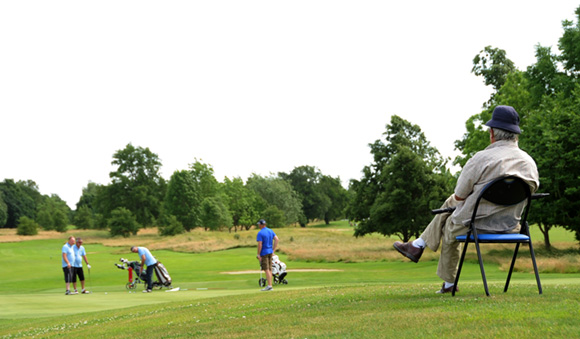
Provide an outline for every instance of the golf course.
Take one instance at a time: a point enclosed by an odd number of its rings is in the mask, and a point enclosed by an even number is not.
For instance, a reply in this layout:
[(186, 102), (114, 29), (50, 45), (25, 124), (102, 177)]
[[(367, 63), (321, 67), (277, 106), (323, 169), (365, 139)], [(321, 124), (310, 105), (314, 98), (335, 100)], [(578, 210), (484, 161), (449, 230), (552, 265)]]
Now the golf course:
[[(36, 236), (17, 236), (14, 229), (0, 229), (0, 250), (2, 274), (0, 291), (0, 338), (38, 337), (127, 338), (168, 338), (185, 337), (224, 338), (265, 337), (298, 338), (337, 337), (343, 338), (438, 337), (528, 337), (571, 338), (580, 334), (580, 252), (573, 234), (560, 228), (551, 230), (552, 251), (543, 249), (541, 232), (532, 227), (544, 294), (539, 295), (526, 247), (521, 250), (509, 290), (504, 294), (503, 289), (512, 246), (482, 245), (491, 297), (485, 296), (475, 251), (469, 250), (456, 296), (436, 294), (442, 283), (435, 273), (439, 254), (427, 250), (419, 263), (409, 262), (392, 248), (395, 239), (373, 234), (358, 238), (353, 237), (353, 230), (345, 220), (334, 223), (274, 229), (280, 239), (278, 255), (287, 266), (287, 285), (274, 285), (273, 292), (261, 292), (258, 283), (261, 275), (256, 257), (256, 230), (223, 232), (197, 230), (171, 237), (160, 237), (155, 229), (143, 229), (135, 236), (127, 238), (111, 237), (106, 230), (70, 230), (65, 233), (42, 231)], [(142, 293), (143, 283), (133, 290), (126, 289), (128, 271), (117, 268), (120, 258), (138, 260), (137, 254), (130, 252), (130, 246), (145, 246), (166, 266), (172, 278), (172, 288), (155, 289), (152, 293)], [(83, 238), (91, 270), (85, 266), (86, 286), (90, 294), (66, 295), (61, 262), (60, 249), (70, 235)]]

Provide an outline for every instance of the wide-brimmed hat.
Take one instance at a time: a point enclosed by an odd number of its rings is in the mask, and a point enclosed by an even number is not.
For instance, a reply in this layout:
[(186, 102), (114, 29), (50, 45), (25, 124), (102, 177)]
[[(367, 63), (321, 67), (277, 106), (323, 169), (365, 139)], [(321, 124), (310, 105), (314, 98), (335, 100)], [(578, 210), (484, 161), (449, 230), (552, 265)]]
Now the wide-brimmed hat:
[(492, 119), (488, 121), (485, 125), (489, 127), (502, 129), (516, 134), (520, 134), (521, 130), (519, 126), (520, 119), (518, 114), (514, 108), (510, 106), (497, 106), (494, 110), (492, 114)]

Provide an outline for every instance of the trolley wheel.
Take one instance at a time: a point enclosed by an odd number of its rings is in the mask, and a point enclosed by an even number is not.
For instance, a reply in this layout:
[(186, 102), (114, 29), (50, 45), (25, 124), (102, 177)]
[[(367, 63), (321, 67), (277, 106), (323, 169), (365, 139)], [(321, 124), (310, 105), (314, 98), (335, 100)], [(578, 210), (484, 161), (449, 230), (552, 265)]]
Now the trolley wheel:
[(289, 282), (285, 279), (283, 279), (282, 282), (282, 284), (287, 285), (288, 283)]
[(267, 281), (266, 280), (265, 278), (261, 278), (260, 280), (259, 278), (259, 286), (262, 287), (266, 286)]
[(128, 282), (126, 285), (126, 289), (129, 290), (131, 290), (136, 289), (136, 285), (134, 283)]

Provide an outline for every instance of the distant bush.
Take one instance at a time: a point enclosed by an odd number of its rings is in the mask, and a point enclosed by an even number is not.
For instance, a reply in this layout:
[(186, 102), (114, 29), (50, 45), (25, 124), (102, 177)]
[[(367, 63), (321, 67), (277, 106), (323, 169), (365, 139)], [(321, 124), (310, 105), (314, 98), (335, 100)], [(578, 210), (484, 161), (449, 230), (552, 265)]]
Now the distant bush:
[(38, 234), (38, 229), (39, 225), (33, 220), (25, 216), (23, 216), (19, 218), (19, 223), (17, 229), (17, 234), (20, 235), (26, 235), (24, 236), (34, 235)]
[(185, 232), (185, 229), (182, 223), (178, 220), (176, 216), (172, 215), (169, 216), (164, 218), (166, 219), (164, 223), (158, 227), (158, 231), (159, 235), (166, 236), (171, 236), (183, 233)]
[(131, 235), (136, 235), (140, 227), (140, 226), (132, 212), (125, 208), (119, 207), (111, 212), (111, 217), (108, 221), (108, 227), (109, 227), (111, 236), (115, 236), (120, 235), (124, 237), (128, 237)]
[(83, 205), (77, 209), (74, 219), (75, 223), (75, 226), (80, 229), (92, 229), (93, 227), (93, 219), (92, 212), (88, 206), (87, 205)]

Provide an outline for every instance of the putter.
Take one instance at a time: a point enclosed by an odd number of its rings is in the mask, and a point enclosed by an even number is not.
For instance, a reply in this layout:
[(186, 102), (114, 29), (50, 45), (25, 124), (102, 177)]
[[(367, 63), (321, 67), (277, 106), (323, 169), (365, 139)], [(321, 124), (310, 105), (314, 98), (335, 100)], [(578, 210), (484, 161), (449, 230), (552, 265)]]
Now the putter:
[(89, 293), (93, 293), (91, 292), (92, 290), (92, 286), (91, 279), (90, 268), (88, 268), (89, 278), (89, 285), (88, 283), (89, 287), (88, 285), (89, 291)]

